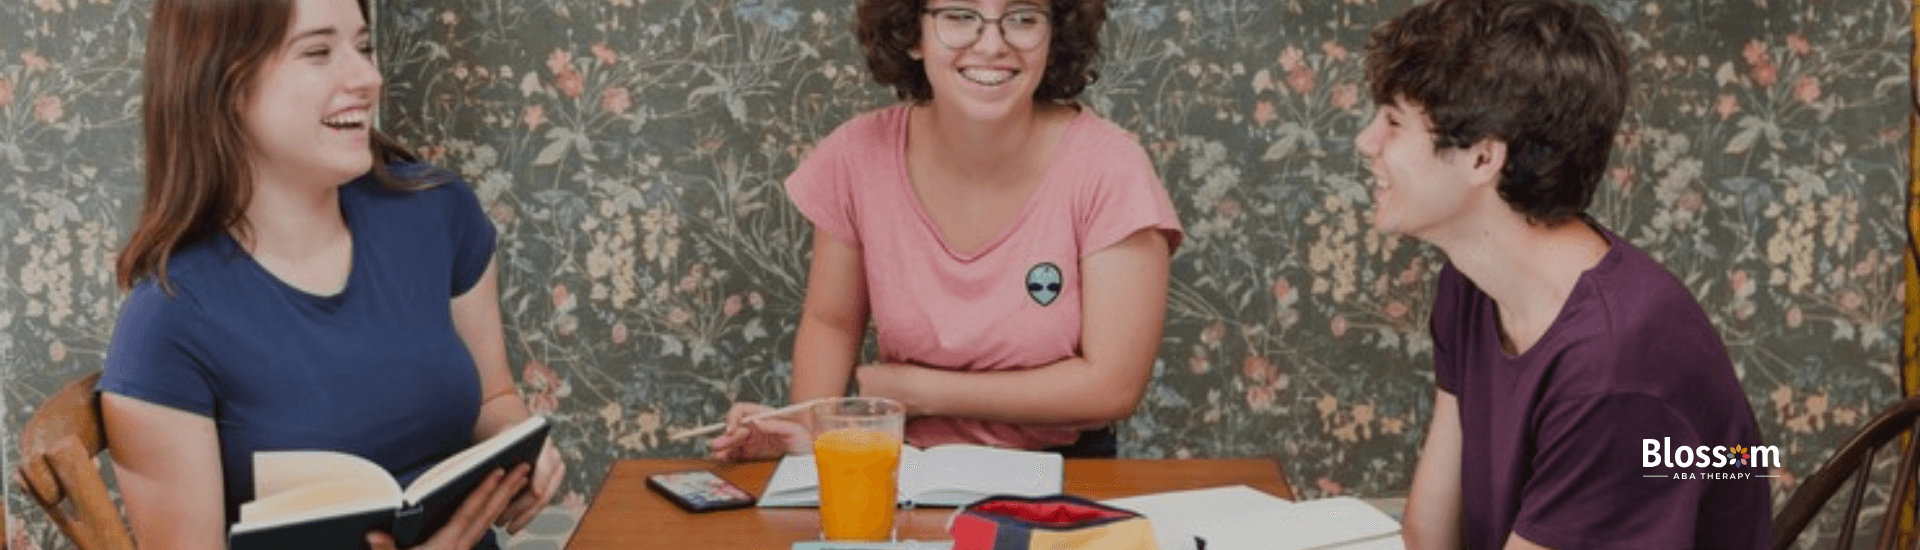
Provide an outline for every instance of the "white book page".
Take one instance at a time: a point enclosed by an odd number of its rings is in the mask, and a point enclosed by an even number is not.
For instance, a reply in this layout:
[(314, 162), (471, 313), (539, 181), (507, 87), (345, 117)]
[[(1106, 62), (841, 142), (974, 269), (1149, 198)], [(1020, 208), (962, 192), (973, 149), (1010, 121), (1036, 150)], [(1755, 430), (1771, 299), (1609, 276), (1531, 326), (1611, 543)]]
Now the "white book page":
[(900, 492), (903, 499), (930, 505), (964, 505), (987, 495), (1008, 494), (1027, 496), (1040, 496), (1061, 493), (1064, 464), (1061, 454), (996, 448), (974, 445), (941, 445), (915, 453), (903, 453)]
[(499, 453), (505, 448), (521, 440), (529, 433), (546, 424), (545, 416), (533, 415), (513, 426), (496, 434), (483, 442), (469, 447), (439, 462), (416, 478), (406, 489), (404, 495), (409, 503), (417, 502), (421, 497), (447, 483), (476, 463)]
[(1206, 540), (1207, 550), (1321, 550), (1339, 548), (1362, 548), (1383, 543), (1390, 546), (1398, 543), (1399, 524), (1382, 512), (1361, 500), (1349, 497), (1334, 497), (1325, 499), (1297, 502), (1285, 507), (1237, 511), (1216, 510), (1216, 515), (1210, 518), (1180, 524), (1185, 530)]
[[(1062, 488), (1063, 462), (1061, 456), (1055, 453), (1001, 449), (972, 445), (946, 445), (924, 450), (908, 446), (903, 447), (898, 479), (898, 500), (930, 505), (955, 506), (969, 503), (981, 496), (996, 494), (1012, 494), (1036, 496), (1060, 493)], [(794, 507), (817, 506), (819, 487), (816, 459), (813, 455), (787, 455), (776, 467), (758, 504), (762, 507)]]
[(799, 507), (818, 506), (819, 483), (816, 463), (813, 455), (794, 455), (790, 454), (782, 457), (768, 481), (767, 487), (760, 498), (757, 505), (761, 507)]
[(1244, 485), (1234, 485), (1160, 493), (1101, 501), (1104, 504), (1136, 512), (1149, 518), (1161, 550), (1192, 550), (1196, 548), (1194, 537), (1196, 529), (1225, 514), (1258, 513), (1279, 513), (1294, 503)]
[[(810, 507), (819, 505), (819, 482), (816, 455), (789, 455), (783, 456), (770, 478), (768, 484), (758, 503), (759, 507)], [(905, 482), (900, 479), (906, 476), (905, 463), (917, 461), (922, 451), (911, 446), (902, 446), (902, 463), (896, 485), (897, 500), (905, 500)]]
[(385, 470), (371, 461), (345, 453), (322, 451), (272, 451), (255, 453), (253, 457), (256, 499), (240, 506), (240, 518), (233, 530), (242, 531), (344, 512), (397, 506), (402, 490)]

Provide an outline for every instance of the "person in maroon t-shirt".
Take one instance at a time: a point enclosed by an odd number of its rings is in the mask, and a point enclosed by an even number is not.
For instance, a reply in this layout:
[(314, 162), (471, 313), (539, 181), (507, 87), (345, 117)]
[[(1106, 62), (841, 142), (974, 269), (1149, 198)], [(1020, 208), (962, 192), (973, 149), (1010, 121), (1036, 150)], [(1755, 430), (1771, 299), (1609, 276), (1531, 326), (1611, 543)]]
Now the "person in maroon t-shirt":
[(1439, 247), (1449, 258), (1439, 277), (1432, 321), (1437, 392), (1433, 417), (1415, 474), (1402, 532), (1410, 548), (1758, 548), (1770, 537), (1770, 501), (1762, 458), (1778, 459), (1777, 447), (1762, 447), (1756, 422), (1721, 340), (1686, 288), (1652, 258), (1584, 214), (1605, 168), (1628, 96), (1627, 60), (1611, 23), (1595, 9), (1565, 0), (1437, 0), (1409, 9), (1376, 29), (1367, 48), (1366, 73), (1378, 111), (1355, 141), (1377, 181), (1373, 222), (1383, 232), (1410, 235)]

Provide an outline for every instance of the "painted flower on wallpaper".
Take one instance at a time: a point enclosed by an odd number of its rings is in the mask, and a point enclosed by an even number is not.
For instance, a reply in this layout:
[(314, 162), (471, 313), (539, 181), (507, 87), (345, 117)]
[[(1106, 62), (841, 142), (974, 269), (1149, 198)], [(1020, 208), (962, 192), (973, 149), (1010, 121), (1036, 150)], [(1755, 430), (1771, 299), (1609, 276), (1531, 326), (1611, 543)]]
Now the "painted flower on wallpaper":
[(523, 368), (521, 374), (521, 382), (528, 388), (525, 396), (529, 409), (536, 414), (549, 415), (560, 409), (561, 400), (571, 395), (571, 386), (544, 362), (531, 359)]
[(1287, 87), (1296, 93), (1303, 95), (1310, 94), (1316, 87), (1318, 78), (1311, 67), (1306, 63), (1304, 52), (1295, 46), (1288, 46), (1282, 52), (1278, 60), (1279, 65), (1286, 74)]
[(1382, 307), (1381, 313), (1389, 320), (1399, 320), (1407, 315), (1410, 309), (1406, 302), (1398, 299), (1387, 300), (1386, 305)]
[(10, 549), (23, 550), (41, 550), (41, 547), (35, 537), (30, 536), (28, 532), (29, 525), (20, 518), (9, 513), (5, 516), (7, 533), (3, 533), (7, 540), (6, 547)]
[(1728, 93), (1723, 93), (1718, 97), (1714, 111), (1723, 121), (1741, 110), (1739, 100), (1735, 95)]
[(12, 104), (14, 96), (14, 84), (12, 80), (5, 78), (0, 78), (0, 108), (4, 108)]
[(59, 97), (50, 95), (41, 95), (33, 102), (33, 109), (34, 117), (43, 123), (50, 124), (56, 123), (65, 114), (63, 101)]
[(1755, 313), (1757, 306), (1752, 298), (1756, 287), (1747, 271), (1743, 270), (1736, 270), (1729, 276), (1729, 286), (1731, 290), (1731, 300), (1728, 305), (1732, 308), (1733, 319), (1744, 321)]
[(600, 104), (603, 109), (612, 114), (619, 115), (626, 113), (632, 106), (630, 94), (627, 88), (620, 86), (610, 86), (602, 90)]
[(617, 402), (608, 401), (595, 412), (601, 423), (604, 435), (597, 440), (609, 442), (624, 451), (643, 451), (654, 448), (659, 442), (661, 423), (661, 416), (657, 411), (649, 410), (635, 414), (630, 422), (626, 417), (625, 409)]
[(538, 128), (545, 123), (545, 111), (543, 105), (533, 104), (524, 106), (521, 120), (530, 131)]
[(1360, 238), (1359, 216), (1354, 210), (1353, 205), (1340, 195), (1330, 193), (1322, 202), (1322, 209), (1311, 212), (1305, 220), (1316, 238), (1308, 249), (1308, 266), (1315, 276), (1310, 291), (1314, 296), (1324, 295), (1330, 297), (1334, 303), (1345, 303), (1358, 289), (1359, 250), (1361, 243), (1355, 241)]
[(1276, 89), (1270, 72), (1266, 69), (1262, 69), (1255, 72), (1252, 76), (1250, 82), (1251, 90), (1256, 93), (1274, 90)]
[(1785, 41), (1790, 51), (1798, 56), (1804, 57), (1810, 55), (1813, 49), (1811, 43), (1798, 33), (1788, 34)]
[(1335, 85), (1331, 90), (1329, 98), (1329, 104), (1336, 109), (1344, 111), (1351, 110), (1359, 104), (1360, 95), (1358, 85), (1351, 83), (1341, 83)]
[(1321, 477), (1316, 480), (1315, 486), (1326, 496), (1337, 496), (1342, 494), (1346, 491), (1345, 486), (1328, 477)]
[(589, 48), (592, 55), (599, 63), (602, 66), (609, 66), (617, 64), (619, 60), (618, 55), (615, 51), (604, 42), (597, 42)]
[(1280, 377), (1278, 369), (1271, 361), (1259, 355), (1249, 355), (1243, 363), (1242, 374), (1246, 382), (1252, 385), (1263, 385)]
[(1296, 305), (1300, 298), (1300, 292), (1287, 277), (1276, 278), (1271, 287), (1271, 292), (1275, 299), (1274, 315), (1279, 327), (1284, 330), (1293, 326), (1300, 320), (1300, 313)]
[(1755, 39), (1747, 43), (1743, 50), (1743, 56), (1749, 67), (1749, 76), (1754, 83), (1761, 87), (1770, 87), (1778, 81), (1778, 71), (1765, 44), (1759, 40)]
[[(589, 232), (593, 245), (586, 255), (586, 275), (591, 280), (589, 294), (590, 299), (617, 309), (629, 307), (640, 295), (640, 271), (637, 267), (637, 248), (634, 244), (638, 237), (638, 231), (632, 216), (623, 214), (615, 219), (609, 228), (597, 228)], [(603, 210), (616, 210), (610, 206), (605, 206)]]
[(670, 265), (678, 258), (682, 240), (679, 235), (681, 223), (679, 216), (664, 206), (653, 206), (641, 215), (641, 227), (643, 234), (641, 249), (643, 259), (662, 267)]
[(1819, 81), (1813, 75), (1801, 75), (1796, 79), (1793, 91), (1793, 96), (1802, 103), (1810, 105), (1816, 102), (1821, 97), (1821, 89)]
[(584, 93), (585, 83), (583, 75), (576, 69), (570, 53), (564, 50), (555, 49), (548, 57), (546, 64), (549, 70), (553, 75), (555, 89), (568, 99), (574, 99), (579, 97)]
[(20, 56), (24, 67), (31, 73), (35, 73), (47, 71), (52, 68), (52, 64), (44, 57), (31, 51), (22, 52)]
[(1245, 389), (1247, 406), (1253, 411), (1270, 411), (1274, 409), (1276, 395), (1290, 386), (1291, 378), (1280, 371), (1276, 365), (1262, 355), (1249, 355), (1243, 363), (1241, 381)]
[(64, 233), (54, 232), (50, 243), (37, 243), (28, 247), (27, 264), (21, 268), (18, 274), (19, 289), (29, 297), (24, 312), (26, 316), (44, 318), (51, 327), (61, 327), (74, 312), (74, 281), (71, 266), (71, 239)]
[(1337, 63), (1346, 61), (1350, 54), (1350, 50), (1342, 44), (1332, 40), (1327, 40), (1322, 43), (1322, 51), (1327, 55), (1327, 59), (1332, 62)]
[(1195, 375), (1202, 375), (1209, 371), (1211, 366), (1206, 355), (1200, 348), (1196, 347), (1188, 358), (1187, 365), (1189, 373)]

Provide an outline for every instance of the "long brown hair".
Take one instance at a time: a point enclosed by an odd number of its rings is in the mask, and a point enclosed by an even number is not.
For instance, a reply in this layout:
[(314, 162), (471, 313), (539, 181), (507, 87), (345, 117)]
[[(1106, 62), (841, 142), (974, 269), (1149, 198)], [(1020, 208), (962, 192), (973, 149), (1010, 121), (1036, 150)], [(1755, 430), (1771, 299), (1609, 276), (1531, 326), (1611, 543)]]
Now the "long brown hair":
[[(145, 193), (138, 220), (116, 262), (116, 282), (125, 291), (149, 275), (169, 289), (166, 270), (171, 255), (186, 246), (231, 228), (244, 231), (244, 212), (253, 191), (252, 146), (241, 116), (254, 84), (266, 63), (277, 53), (294, 19), (294, 0), (157, 0), (154, 5), (145, 53), (142, 114), (145, 167)], [(373, 175), (388, 187), (403, 188), (421, 186), (397, 181), (384, 169), (388, 163), (415, 160), (413, 155), (376, 130), (372, 130)], [(363, 16), (367, 13), (366, 0), (357, 0)]]

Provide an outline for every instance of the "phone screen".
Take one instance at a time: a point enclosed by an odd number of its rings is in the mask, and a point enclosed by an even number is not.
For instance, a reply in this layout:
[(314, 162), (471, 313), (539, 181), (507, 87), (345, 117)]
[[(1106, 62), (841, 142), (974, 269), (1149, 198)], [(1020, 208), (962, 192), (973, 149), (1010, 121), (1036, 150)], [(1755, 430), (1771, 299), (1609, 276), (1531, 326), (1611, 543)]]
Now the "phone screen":
[(648, 485), (685, 509), (698, 512), (751, 506), (755, 501), (754, 497), (743, 489), (708, 471), (702, 470), (685, 471), (648, 475)]

